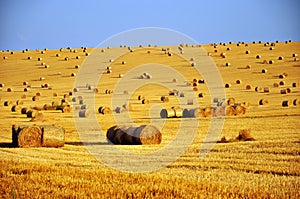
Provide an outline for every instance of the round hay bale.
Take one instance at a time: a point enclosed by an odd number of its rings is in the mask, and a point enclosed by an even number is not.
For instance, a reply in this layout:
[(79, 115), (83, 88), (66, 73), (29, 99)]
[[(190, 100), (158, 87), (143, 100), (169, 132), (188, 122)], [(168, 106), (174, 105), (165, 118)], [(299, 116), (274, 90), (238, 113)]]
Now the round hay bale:
[(247, 69), (251, 69), (251, 65), (246, 65), (245, 69), (246, 68)]
[(256, 88), (255, 86), (255, 91), (258, 92), (262, 92), (263, 90), (263, 88), (258, 86)]
[(229, 47), (225, 50), (230, 51), (232, 49)]
[(187, 99), (187, 105), (193, 105), (194, 103), (193, 99)]
[(119, 74), (119, 78), (123, 78), (124, 76), (124, 74)]
[(260, 99), (259, 101), (259, 105), (266, 105), (270, 102), (266, 99)]
[(287, 94), (287, 93), (286, 89), (282, 89), (281, 91), (280, 89), (280, 94)]
[(39, 80), (42, 81), (46, 79), (44, 77), (40, 77)]
[(245, 54), (250, 54), (250, 52), (251, 51), (247, 50), (246, 49)]
[(44, 68), (46, 68), (46, 69), (50, 67), (49, 65), (45, 65)]
[(279, 60), (283, 60), (285, 58), (283, 56), (279, 56), (278, 59)]
[(89, 117), (90, 115), (90, 111), (86, 109), (81, 109), (79, 112), (79, 117), (81, 118), (85, 117)]
[(55, 91), (53, 94), (53, 97), (57, 97), (58, 95)]
[(146, 99), (145, 98), (145, 97), (141, 95), (139, 95), (137, 99), (140, 100)]
[(169, 96), (178, 96), (179, 92), (178, 90), (174, 89), (170, 91), (169, 92)]
[(13, 92), (13, 89), (11, 88), (7, 88), (7, 92)]
[(179, 107), (172, 107), (173, 111), (174, 109), (175, 117), (177, 118), (181, 118), (183, 115), (183, 109)]
[(172, 80), (173, 83), (176, 83), (177, 81), (176, 77), (175, 79), (174, 77)]
[(293, 82), (292, 85), (292, 87), (298, 87), (299, 83)]
[(199, 79), (198, 82), (200, 84), (205, 84), (205, 80), (203, 79)]
[(17, 100), (16, 103), (18, 105), (23, 105), (24, 103), (25, 102), (21, 100)]
[(42, 133), (41, 129), (39, 127), (35, 126), (30, 126), (32, 127), (26, 127), (19, 130), (18, 139), (18, 146), (21, 147), (41, 147)]
[(235, 111), (234, 107), (230, 106), (226, 106), (225, 111), (225, 115), (228, 116), (232, 116), (236, 115), (236, 109)]
[(260, 59), (262, 57), (260, 55), (256, 55), (256, 59)]
[(269, 60), (269, 64), (274, 64), (276, 62), (273, 60)]
[(145, 99), (143, 99), (142, 102), (142, 104), (149, 104), (149, 100)]
[(295, 53), (294, 54), (293, 52), (292, 57), (297, 57), (299, 55)]
[(198, 81), (195, 77), (192, 82), (195, 83), (199, 82)]
[(241, 84), (241, 80), (237, 79), (239, 80), (236, 80), (236, 84)]
[(109, 61), (110, 63), (114, 61), (113, 59), (109, 59)]
[(267, 73), (267, 69), (262, 69), (262, 73)]
[(213, 116), (214, 112), (214, 109), (211, 107), (206, 107), (204, 110), (204, 117), (209, 117)]
[(2, 88), (6, 85), (2, 83), (1, 83), (0, 86), (0, 88)]
[(291, 89), (290, 88), (286, 88), (286, 92), (289, 93), (291, 93)]
[(194, 92), (198, 91), (198, 88), (197, 87), (193, 87), (193, 91), (196, 91)]
[(281, 74), (278, 76), (280, 79), (284, 79), (285, 77), (285, 75)]
[(227, 105), (234, 105), (235, 103), (235, 98), (230, 98), (226, 101), (227, 103)]
[(284, 81), (280, 81), (279, 84), (281, 86), (285, 85), (285, 82)]
[(270, 88), (268, 87), (264, 87), (263, 91), (265, 92), (263, 93), (269, 93), (270, 92)]
[(39, 96), (33, 96), (32, 99), (32, 101), (38, 101), (39, 100)]
[(23, 85), (25, 85), (25, 86), (29, 84), (26, 80), (25, 82), (24, 80)]
[(80, 65), (75, 65), (75, 69), (81, 68), (80, 67)]
[(241, 105), (237, 105), (235, 106), (234, 107), (236, 116), (237, 115), (244, 115), (246, 112), (246, 107)]
[(72, 97), (72, 100), (71, 101), (75, 103), (77, 101), (76, 97)]
[(284, 77), (288, 77), (288, 74), (284, 72), (283, 75)]
[(213, 114), (214, 117), (220, 117), (225, 116), (225, 107), (219, 106), (215, 108)]
[(199, 93), (198, 96), (199, 98), (203, 98), (204, 96), (204, 94), (203, 93)]
[(69, 58), (67, 57), (64, 58), (65, 61), (69, 61)]
[(166, 96), (161, 96), (161, 101), (164, 102), (169, 102), (169, 98)]
[(274, 48), (272, 47), (270, 47), (269, 50), (274, 50)]
[(122, 113), (126, 111), (123, 107), (116, 107), (115, 110), (116, 113)]
[(28, 57), (27, 59), (30, 60), (33, 58), (29, 56)]
[(39, 112), (40, 111), (34, 110), (29, 110), (26, 112), (27, 118), (34, 118)]
[(287, 107), (293, 105), (293, 102), (290, 100), (285, 100), (283, 101), (282, 102), (282, 107)]
[(226, 66), (230, 66), (232, 64), (228, 62), (224, 65)]
[(40, 57), (38, 57), (38, 61), (42, 61), (42, 58)]
[[(22, 94), (21, 97), (22, 99), (26, 99), (26, 95), (24, 94)], [(25, 89), (24, 88), (24, 90), (25, 90)]]
[(121, 64), (124, 65), (126, 64), (126, 61), (122, 61)]
[(11, 111), (14, 112), (20, 112), (22, 108), (20, 105), (14, 105), (11, 107)]
[(12, 101), (4, 101), (4, 106), (8, 106), (12, 105)]
[(250, 130), (247, 130), (243, 129), (245, 130), (241, 130), (240, 129), (239, 134), (236, 139), (239, 141), (253, 141), (255, 140), (252, 135), (251, 136)]
[(73, 92), (79, 92), (79, 88), (73, 88)]
[(193, 109), (184, 109), (182, 115), (182, 117), (187, 118), (199, 118), (201, 114), (201, 112), (200, 108), (195, 108)]
[(76, 73), (71, 73), (71, 77), (75, 77), (76, 75)]
[(129, 94), (128, 90), (124, 90), (123, 93), (124, 95), (128, 95)]
[(61, 127), (50, 125), (45, 125), (41, 126), (38, 126), (41, 128), (42, 132), (42, 147), (63, 147), (65, 142), (65, 130)]
[(230, 88), (231, 86), (231, 84), (227, 83), (225, 84), (225, 88)]
[(21, 110), (21, 114), (27, 114), (28, 107), (27, 109), (27, 107), (23, 107)]
[(300, 106), (300, 99), (294, 99), (293, 101), (293, 105), (296, 106)]
[(89, 56), (91, 54), (87, 52), (86, 51), (85, 56)]
[(56, 57), (60, 57), (60, 54), (58, 53), (57, 52)]
[(194, 63), (191, 63), (192, 68), (193, 67), (196, 66), (196, 63), (192, 62)]
[(279, 84), (277, 83), (273, 83), (273, 87), (279, 87)]
[(191, 85), (194, 87), (197, 87), (198, 86), (197, 82), (195, 82)]
[[(29, 88), (24, 88), (23, 90), (24, 92), (28, 92), (29, 90)], [(26, 95), (25, 94), (25, 96), (26, 96)]]
[(162, 109), (160, 112), (161, 119), (162, 118), (174, 118), (175, 117), (175, 113), (174, 109), (170, 108), (172, 109)]

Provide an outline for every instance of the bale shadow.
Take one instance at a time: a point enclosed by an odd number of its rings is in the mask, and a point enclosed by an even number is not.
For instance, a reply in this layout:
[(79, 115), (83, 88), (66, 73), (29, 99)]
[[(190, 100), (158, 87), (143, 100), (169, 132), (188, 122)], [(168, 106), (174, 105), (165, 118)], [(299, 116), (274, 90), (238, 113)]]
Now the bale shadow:
[(0, 143), (0, 148), (15, 148), (17, 147), (13, 146), (14, 145), (10, 142), (2, 142), (4, 143)]
[(111, 145), (110, 143), (106, 142), (85, 142), (76, 141), (72, 142), (65, 142), (65, 144), (76, 146), (92, 146), (96, 145), (94, 146), (99, 145)]

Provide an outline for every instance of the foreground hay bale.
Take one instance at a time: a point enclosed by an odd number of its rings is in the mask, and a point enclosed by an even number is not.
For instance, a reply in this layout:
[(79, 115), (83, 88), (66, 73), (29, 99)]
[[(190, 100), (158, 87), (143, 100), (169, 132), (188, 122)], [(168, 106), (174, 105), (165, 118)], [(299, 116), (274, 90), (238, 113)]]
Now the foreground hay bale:
[(41, 143), (42, 147), (63, 147), (65, 142), (65, 130), (61, 127), (50, 125), (44, 125), (38, 127), (41, 128), (42, 132), (42, 141)]
[(106, 136), (108, 141), (114, 144), (129, 145), (141, 145), (156, 144), (160, 144), (162, 140), (162, 135), (161, 133), (155, 126), (151, 125), (141, 125), (143, 126), (135, 127), (125, 127), (127, 126), (122, 127), (114, 126), (108, 129), (107, 132)]
[(13, 125), (12, 128), (12, 140), (13, 146), (18, 147), (27, 147), (25, 148), (32, 147), (41, 147), (42, 145), (42, 141), (41, 143), (42, 137), (42, 132), (40, 128), (36, 126), (30, 126), (32, 127), (26, 126), (17, 126)]

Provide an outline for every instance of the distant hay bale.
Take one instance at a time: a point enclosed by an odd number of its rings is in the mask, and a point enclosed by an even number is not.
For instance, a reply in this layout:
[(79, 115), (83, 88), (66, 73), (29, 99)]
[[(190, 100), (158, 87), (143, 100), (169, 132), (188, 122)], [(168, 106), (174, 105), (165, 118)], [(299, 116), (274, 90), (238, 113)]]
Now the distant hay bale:
[(25, 92), (29, 91), (29, 88), (24, 88), (23, 91)]
[(269, 64), (274, 64), (276, 62), (273, 60), (269, 60)]
[[(26, 95), (24, 94), (22, 94), (21, 97), (22, 99), (26, 99)], [(25, 89), (24, 88), (24, 90), (25, 90)]]
[(42, 133), (41, 129), (39, 127), (35, 126), (30, 126), (32, 127), (19, 127), (17, 131), (18, 132), (17, 139), (17, 143), (18, 147), (41, 147)]
[(232, 49), (229, 47), (225, 50), (230, 51)]
[(263, 60), (262, 64), (268, 64), (268, 61), (267, 60)]
[(247, 69), (251, 69), (251, 65), (246, 65), (245, 69), (246, 68)]
[(169, 102), (169, 98), (166, 96), (161, 96), (161, 101), (167, 103), (165, 102)]
[(53, 97), (57, 97), (58, 95), (55, 91), (53, 94)]
[(224, 65), (226, 66), (230, 66), (232, 64), (228, 62)]
[(198, 88), (197, 87), (193, 87), (193, 91), (196, 91), (194, 92), (198, 91)]
[(81, 118), (85, 117), (83, 118), (86, 118), (90, 116), (90, 111), (86, 109), (83, 109), (79, 111), (79, 117)]
[(262, 57), (260, 55), (256, 55), (256, 59), (260, 59)]
[(273, 82), (273, 87), (279, 87), (279, 84), (275, 82), (274, 84)]
[(239, 141), (253, 141), (255, 140), (251, 134), (249, 129), (242, 129), (244, 130), (240, 130), (239, 133), (239, 134), (236, 139)]
[(75, 77), (76, 75), (76, 73), (71, 73), (71, 77)]
[(225, 116), (225, 107), (219, 106), (217, 107), (215, 107), (213, 114), (214, 117), (220, 117)]
[(146, 98), (142, 95), (139, 95), (137, 99), (140, 100), (142, 100)]
[(236, 84), (241, 84), (241, 80), (237, 79), (239, 80), (236, 80)]
[(76, 59), (80, 59), (80, 56), (76, 56)]
[(195, 58), (191, 57), (190, 60), (191, 61), (195, 61)]
[(216, 49), (213, 51), (216, 53), (219, 51)]
[(18, 105), (23, 105), (24, 103), (25, 102), (21, 100), (17, 100), (16, 103)]
[(172, 80), (173, 83), (176, 83), (177, 81), (176, 77), (175, 79), (174, 77)]
[(40, 77), (39, 80), (42, 81), (46, 79), (44, 77)]
[(285, 89), (281, 89), (280, 92), (280, 94), (287, 94), (287, 90)]
[(204, 109), (204, 113), (203, 111), (204, 117), (209, 117), (213, 116), (213, 113), (214, 111), (212, 107), (207, 107), (205, 108)]
[(39, 96), (33, 96), (32, 99), (32, 101), (38, 101), (39, 100)]
[(291, 89), (290, 88), (286, 88), (286, 92), (289, 93), (291, 93)]
[(36, 110), (31, 109), (33, 110), (29, 110), (26, 112), (27, 118), (33, 118), (40, 112)]
[(270, 102), (266, 99), (260, 99), (259, 101), (259, 105), (266, 105)]
[(279, 84), (281, 86), (285, 85), (285, 82), (284, 81), (280, 81)]
[(298, 54), (294, 53), (293, 52), (292, 57), (298, 57)]
[(29, 56), (28, 55), (27, 59), (30, 60), (33, 58)]
[(196, 63), (192, 62), (194, 63), (191, 63), (191, 66), (194, 66), (192, 67), (196, 66)]
[(267, 73), (267, 69), (262, 69), (262, 73)]
[(93, 91), (94, 93), (98, 93), (99, 92), (98, 88), (94, 88)]
[(225, 115), (228, 116), (232, 116), (236, 115), (236, 110), (231, 106), (226, 106), (225, 111)]
[(300, 106), (300, 99), (294, 99), (293, 101), (293, 105), (296, 106)]
[(204, 96), (204, 94), (203, 93), (199, 93), (198, 96), (199, 98), (203, 98)]
[(7, 88), (7, 92), (13, 92), (13, 89), (11, 88)]
[(38, 61), (42, 61), (43, 58), (39, 57), (38, 56)]
[(123, 78), (124, 76), (124, 74), (119, 74), (119, 78)]
[(12, 101), (4, 101), (4, 106), (8, 106), (12, 105)]
[(278, 59), (279, 60), (283, 60), (285, 58), (283, 56), (279, 56)]
[(29, 84), (26, 80), (25, 82), (24, 80), (23, 85), (28, 85)]
[(292, 85), (292, 87), (298, 87), (299, 85), (299, 83), (293, 82)]
[(1, 83), (0, 86), (0, 88), (2, 88), (6, 85), (2, 83)]
[(28, 107), (27, 109), (27, 107), (23, 107), (21, 110), (21, 114), (27, 114)]
[(110, 108), (109, 107), (101, 106), (98, 108), (98, 112), (104, 115), (109, 114), (113, 113), (112, 112)]
[(179, 92), (178, 90), (174, 89), (170, 91), (169, 92), (169, 96), (178, 96)]
[(292, 105), (293, 105), (293, 101), (289, 100), (286, 100), (282, 101), (282, 107), (288, 107)]
[(198, 86), (197, 82), (195, 82), (191, 85), (194, 87), (197, 87)]
[(282, 75), (285, 77), (288, 77), (288, 74), (284, 72)]
[(225, 88), (230, 88), (231, 86), (231, 84), (227, 83), (225, 84)]
[(272, 47), (270, 47), (269, 50), (274, 50), (274, 48)]
[(198, 82), (200, 84), (205, 84), (205, 80), (203, 79), (199, 79)]
[(89, 56), (91, 54), (87, 52), (86, 51), (85, 56)]
[(263, 92), (265, 93), (269, 93), (270, 92), (270, 88), (268, 87), (264, 87)]
[(284, 79), (285, 77), (285, 75), (281, 74), (278, 76), (280, 79)]
[(262, 92), (263, 90), (263, 88), (258, 86), (256, 88), (255, 86), (255, 91), (258, 92)]
[(149, 100), (147, 99), (143, 99), (142, 102), (142, 104), (149, 104)]
[(192, 109), (184, 109), (182, 113), (182, 117), (187, 118), (199, 118), (201, 114), (201, 109), (199, 108), (194, 108)]
[(8, 59), (8, 57), (6, 56), (4, 56), (3, 59)]
[(250, 54), (250, 52), (251, 51), (247, 50), (246, 49), (245, 54)]
[(80, 65), (75, 65), (75, 69), (81, 68), (80, 67)]
[(129, 94), (128, 90), (124, 90), (123, 93), (124, 95), (128, 95)]
[(126, 61), (122, 61), (121, 64), (124, 65), (126, 64)]
[(67, 57), (65, 57), (64, 60), (67, 61), (70, 59)]
[(246, 112), (246, 107), (241, 105), (236, 105), (232, 107), (235, 109), (235, 114), (238, 115), (244, 115)]
[(56, 57), (60, 57), (60, 54), (58, 53), (57, 52)]
[(230, 98), (226, 101), (227, 103), (227, 105), (234, 105), (235, 103), (235, 98), (232, 97)]
[(14, 105), (11, 107), (11, 111), (14, 112), (20, 112), (22, 108), (20, 105)]
[(106, 89), (105, 92), (105, 94), (112, 94), (114, 92), (112, 90)]
[(187, 99), (187, 105), (193, 105), (194, 104), (194, 100), (192, 99)]

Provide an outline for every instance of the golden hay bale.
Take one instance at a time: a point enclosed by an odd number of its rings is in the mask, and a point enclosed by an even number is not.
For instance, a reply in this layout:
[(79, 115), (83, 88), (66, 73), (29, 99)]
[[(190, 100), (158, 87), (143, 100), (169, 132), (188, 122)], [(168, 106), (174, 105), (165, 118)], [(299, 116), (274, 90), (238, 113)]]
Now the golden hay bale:
[(67, 61), (70, 59), (67, 57), (65, 57), (64, 60)]
[(76, 56), (76, 59), (80, 59), (80, 56)]
[(106, 89), (105, 94), (112, 94), (114, 92), (112, 90)]
[(21, 100), (17, 100), (16, 103), (18, 105), (23, 105), (24, 103), (25, 102)]
[(11, 107), (11, 111), (14, 112), (20, 112), (22, 108), (20, 105), (14, 105)]
[(27, 117), (30, 118), (34, 118), (39, 112), (40, 111), (36, 110), (31, 109), (33, 110), (28, 110), (26, 113)]
[(149, 104), (149, 100), (145, 99), (143, 99), (142, 102), (142, 104)]
[(245, 69), (246, 68), (247, 69), (251, 69), (251, 65), (246, 65)]
[(60, 54), (58, 53), (57, 52), (56, 57), (60, 57)]
[(214, 108), (213, 116), (216, 117), (220, 117), (225, 116), (225, 109), (227, 108), (220, 106)]
[(191, 65), (191, 66), (195, 67), (193, 66), (196, 66), (196, 63), (192, 62)]
[(39, 96), (33, 96), (32, 99), (32, 101), (38, 101), (39, 100)]
[(119, 78), (123, 78), (124, 76), (124, 74), (119, 74)]
[(43, 114), (39, 112), (39, 114), (38, 112), (34, 118), (31, 118), (30, 122), (41, 122), (46, 121), (44, 119), (44, 115)]
[(81, 68), (80, 67), (80, 65), (75, 65), (75, 69)]
[(252, 86), (250, 85), (246, 85), (246, 90), (251, 90), (252, 88)]
[(166, 96), (161, 96), (161, 101), (164, 102), (169, 102), (169, 98)]
[(273, 83), (273, 87), (279, 87), (279, 84), (277, 83)]
[(42, 132), (42, 141), (41, 143), (42, 147), (63, 147), (65, 142), (65, 130), (61, 127), (50, 125), (43, 125), (38, 127), (41, 128)]
[(239, 133), (239, 134), (236, 139), (239, 141), (253, 141), (255, 140), (251, 134), (249, 129), (242, 129), (244, 130), (240, 130)]
[(226, 65), (224, 66), (230, 66), (232, 64), (228, 62), (224, 64)]
[(71, 77), (75, 77), (76, 75), (76, 73), (71, 73)]
[(141, 95), (139, 95), (137, 99), (140, 100), (146, 99), (145, 98), (145, 97)]
[(250, 52), (251, 51), (247, 50), (246, 49), (245, 54), (250, 54)]
[(19, 127), (17, 131), (18, 131), (18, 139), (17, 145), (20, 147), (41, 147), (42, 143), (41, 144), (42, 136), (42, 132), (40, 128), (36, 126), (30, 126), (32, 127), (27, 127), (21, 128)]
[(274, 48), (272, 47), (270, 47), (269, 50), (274, 50)]
[(300, 106), (300, 99), (294, 99), (293, 101), (293, 105), (296, 106)]
[(39, 80), (42, 81), (46, 79), (44, 77), (40, 77)]
[(270, 92), (270, 88), (268, 87), (264, 87), (263, 92), (266, 93)]
[(126, 64), (126, 61), (122, 61), (121, 63), (122, 65)]
[(104, 115), (107, 114), (111, 114), (112, 112), (110, 108), (109, 107), (101, 106), (98, 108), (98, 112)]
[(160, 114), (161, 118), (172, 118), (176, 117), (175, 112), (173, 108), (169, 108), (171, 109), (162, 109), (160, 112)]
[(234, 107), (236, 116), (237, 115), (244, 115), (246, 112), (246, 107), (241, 105), (237, 105), (235, 106)]
[(291, 100), (285, 100), (283, 101), (282, 102), (282, 107), (287, 107), (293, 105), (293, 101)]
[(8, 106), (12, 105), (12, 101), (4, 101), (4, 106)]
[(289, 93), (291, 93), (291, 89), (290, 88), (286, 88), (286, 92)]
[(232, 49), (229, 47), (225, 50), (230, 51)]
[(39, 56), (38, 61), (42, 61), (42, 58), (40, 57)]
[(259, 105), (265, 105), (269, 103), (268, 99), (260, 99), (259, 101)]
[(236, 111), (234, 107), (230, 106), (226, 106), (225, 111), (225, 115), (228, 116), (232, 116), (236, 115)]
[(212, 107), (206, 107), (204, 110), (203, 115), (204, 113), (204, 117), (209, 117), (213, 116), (213, 113), (214, 111)]
[(258, 86), (256, 88), (255, 86), (255, 91), (258, 92), (262, 92), (263, 90), (263, 88)]

